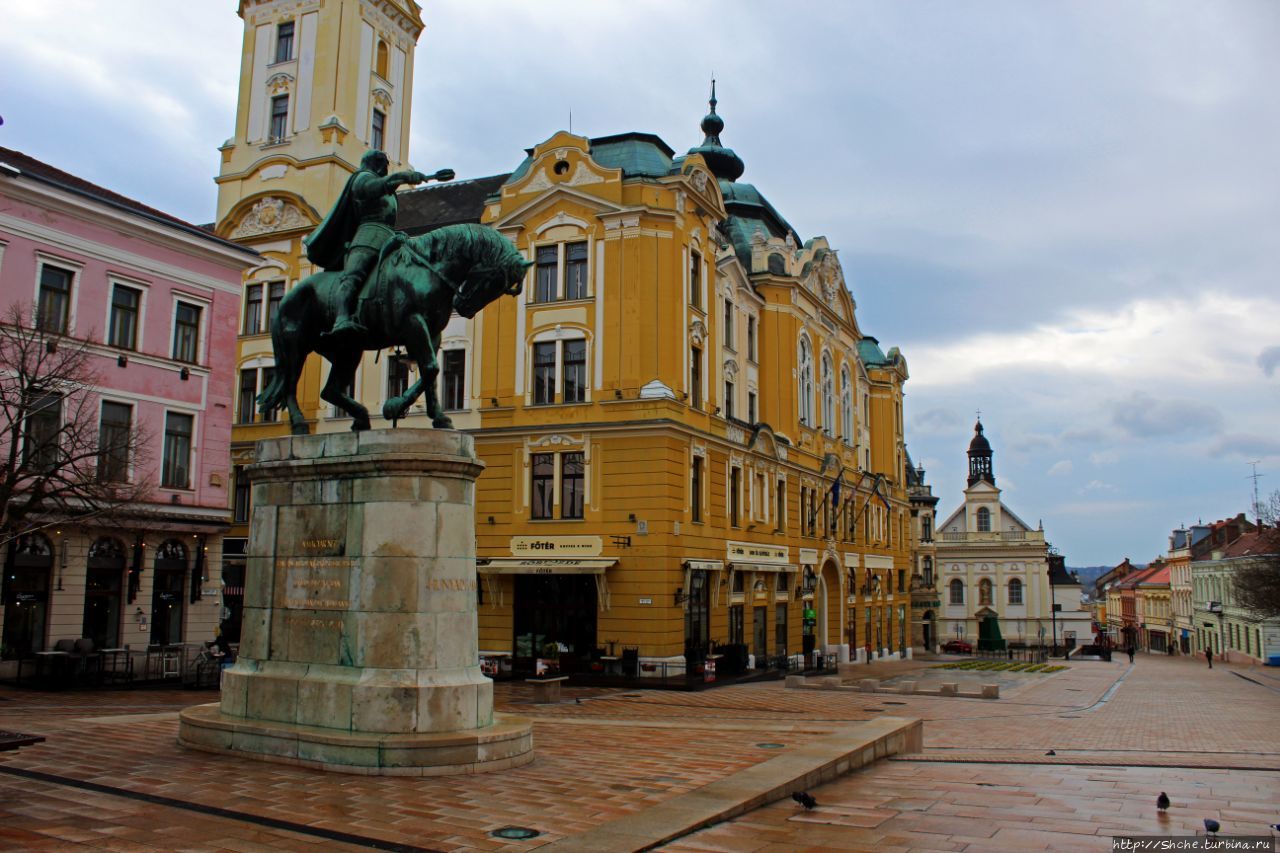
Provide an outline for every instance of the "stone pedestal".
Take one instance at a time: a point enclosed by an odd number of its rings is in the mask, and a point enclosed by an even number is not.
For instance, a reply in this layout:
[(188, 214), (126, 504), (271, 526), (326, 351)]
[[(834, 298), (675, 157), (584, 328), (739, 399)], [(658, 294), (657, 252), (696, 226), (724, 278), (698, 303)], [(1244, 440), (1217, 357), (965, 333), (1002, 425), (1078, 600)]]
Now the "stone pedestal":
[(179, 742), (187, 746), (358, 773), (432, 775), (467, 773), (517, 766), (533, 759), (531, 727), (527, 721), (492, 713), (492, 681), (481, 673), (478, 657), (473, 484), (481, 469), (471, 437), (455, 431), (402, 429), (270, 439), (258, 442), (257, 462), (246, 470), (252, 481), (252, 515), (241, 644), (237, 663), (223, 674), (221, 704), (193, 707), (180, 714)]

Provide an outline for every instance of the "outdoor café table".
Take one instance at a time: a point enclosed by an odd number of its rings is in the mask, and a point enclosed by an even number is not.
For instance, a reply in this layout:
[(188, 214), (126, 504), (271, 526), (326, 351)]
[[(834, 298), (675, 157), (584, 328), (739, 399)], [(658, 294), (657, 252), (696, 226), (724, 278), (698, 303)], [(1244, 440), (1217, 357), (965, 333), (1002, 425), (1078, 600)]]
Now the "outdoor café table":
[(607, 655), (598, 658), (604, 665), (606, 674), (621, 674), (620, 663), (621, 657), (612, 655)]
[[(129, 648), (109, 648), (100, 650), (103, 656), (102, 673), (104, 678), (123, 680), (131, 680), (132, 672), (132, 659)], [(125, 664), (121, 667), (121, 656), (122, 656)]]
[(46, 666), (50, 671), (50, 675), (54, 677), (67, 675), (71, 654), (63, 651), (41, 651), (34, 654), (36, 662), (36, 679), (38, 683), (45, 677)]

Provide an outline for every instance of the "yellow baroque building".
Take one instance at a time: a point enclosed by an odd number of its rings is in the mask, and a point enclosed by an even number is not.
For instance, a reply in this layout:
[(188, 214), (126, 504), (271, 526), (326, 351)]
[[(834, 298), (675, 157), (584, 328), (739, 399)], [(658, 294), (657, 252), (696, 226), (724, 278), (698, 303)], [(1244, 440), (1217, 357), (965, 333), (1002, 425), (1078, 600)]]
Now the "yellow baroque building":
[[(740, 180), (744, 164), (718, 140), (723, 126), (713, 100), (702, 143), (682, 157), (651, 133), (590, 139), (561, 132), (534, 148), (514, 173), (401, 192), (399, 227), (414, 234), (456, 221), (482, 221), (505, 233), (535, 265), (518, 299), (503, 298), (470, 322), (456, 316), (444, 333), (440, 398), (458, 427), (473, 432), (486, 467), (475, 494), (481, 646), (495, 667), (521, 672), (554, 658), (562, 670), (628, 670), (638, 675), (693, 674), (718, 648), (720, 670), (777, 665), (812, 648), (841, 659), (902, 653), (910, 647), (911, 539), (902, 413), (906, 360), (861, 332), (835, 251), (821, 237), (804, 242), (758, 190)], [(283, 421), (253, 412), (252, 400), (273, 367), (267, 324), (280, 297), (311, 271), (300, 240), (320, 221), (368, 147), (384, 147), (395, 169), (406, 168), (414, 49), (424, 24), (413, 0), (243, 0), (244, 46), (235, 133), (222, 147), (216, 233), (256, 248), (265, 260), (245, 276), (232, 454), (236, 467), (252, 462), (254, 441), (286, 432)], [(373, 413), (410, 378), (411, 368), (393, 353), (368, 354), (352, 391)], [(248, 537), (249, 489), (239, 476), (224, 574), (224, 599), (234, 640), (244, 572), (235, 547)], [(313, 356), (299, 384), (299, 401), (315, 432), (348, 430), (351, 422), (317, 399), (327, 367)], [(420, 403), (399, 428), (427, 425)]]
[(487, 466), (476, 487), (481, 653), (527, 672), (554, 657), (562, 671), (624, 667), (643, 675), (696, 673), (717, 649), (721, 667), (796, 665), (796, 656), (813, 648), (839, 658), (903, 654), (910, 645), (910, 541), (902, 408), (906, 360), (861, 332), (836, 254), (822, 237), (804, 242), (756, 188), (740, 181), (743, 162), (718, 139), (723, 126), (713, 98), (703, 143), (681, 157), (654, 134), (634, 133), (591, 139), (560, 132), (538, 146), (484, 203), (481, 217), (534, 262), (521, 296), (496, 302), (478, 316), (471, 331), (473, 392), (480, 420), (475, 442)]

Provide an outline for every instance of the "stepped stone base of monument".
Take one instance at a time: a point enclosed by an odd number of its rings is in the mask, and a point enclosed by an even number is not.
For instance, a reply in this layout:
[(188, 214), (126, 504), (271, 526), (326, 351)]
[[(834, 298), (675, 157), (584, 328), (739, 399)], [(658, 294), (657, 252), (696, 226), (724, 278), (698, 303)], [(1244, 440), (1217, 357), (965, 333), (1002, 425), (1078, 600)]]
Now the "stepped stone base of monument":
[(503, 769), (533, 760), (530, 722), (492, 714), (492, 681), (481, 673), (478, 657), (473, 483), (481, 468), (470, 436), (452, 430), (403, 430), (268, 439), (258, 442), (256, 463), (245, 470), (252, 482), (252, 511), (241, 644), (236, 664), (223, 673), (221, 702), (180, 713), (179, 743), (190, 747), (361, 773), (441, 775)]
[(528, 720), (495, 713), (492, 724), (483, 729), (457, 732), (393, 734), (339, 731), (328, 728), (251, 720), (222, 714), (217, 703), (187, 708), (180, 713), (179, 744), (204, 751), (251, 756), (263, 760), (347, 773), (381, 775), (428, 776), (467, 774), (515, 768), (533, 761), (531, 725)]

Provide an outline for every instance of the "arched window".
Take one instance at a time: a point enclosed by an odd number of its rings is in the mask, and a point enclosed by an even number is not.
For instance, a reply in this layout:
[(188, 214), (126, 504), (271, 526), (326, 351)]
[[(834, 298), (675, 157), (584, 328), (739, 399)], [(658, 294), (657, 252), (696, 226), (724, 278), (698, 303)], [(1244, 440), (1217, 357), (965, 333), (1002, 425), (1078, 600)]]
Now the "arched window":
[(984, 578), (979, 582), (979, 606), (989, 606), (993, 604), (992, 591), (992, 584), (990, 579)]
[(964, 605), (964, 583), (958, 578), (954, 578), (949, 585), (949, 603), (952, 605)]
[(847, 365), (842, 368), (841, 377), (841, 433), (844, 443), (851, 446), (853, 442), (853, 420), (852, 387), (849, 369)]
[(822, 428), (827, 435), (833, 437), (835, 433), (834, 394), (834, 380), (832, 362), (829, 354), (824, 353), (822, 359), (821, 391), (822, 395)]
[(980, 532), (990, 532), (991, 528), (991, 515), (989, 509), (985, 507), (981, 507), (977, 511), (976, 519), (977, 523), (977, 530)]
[(813, 368), (811, 347), (807, 338), (801, 338), (799, 353), (798, 388), (799, 400), (798, 411), (801, 425), (813, 427)]
[(1008, 588), (1008, 603), (1011, 605), (1023, 605), (1023, 585), (1021, 579), (1014, 578), (1009, 581)]
[(389, 78), (389, 53), (387, 43), (379, 38), (376, 49), (376, 59), (375, 72), (385, 80)]

